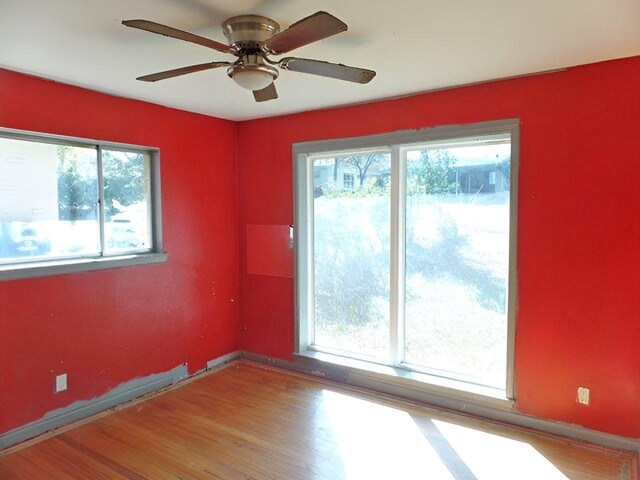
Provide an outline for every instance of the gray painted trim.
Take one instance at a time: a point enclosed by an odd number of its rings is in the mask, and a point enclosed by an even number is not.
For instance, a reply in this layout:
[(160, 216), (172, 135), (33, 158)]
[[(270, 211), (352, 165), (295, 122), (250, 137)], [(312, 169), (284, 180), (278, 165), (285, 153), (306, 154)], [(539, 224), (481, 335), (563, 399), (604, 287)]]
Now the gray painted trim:
[[(89, 400), (77, 401), (66, 407), (49, 412), (40, 419), (0, 435), (0, 450), (7, 448), (56, 428), (70, 424), (137, 398), (196, 376), (197, 374), (190, 377), (185, 365), (180, 365), (169, 371), (136, 379), (126, 382), (111, 390), (102, 396)], [(242, 357), (242, 351), (235, 351), (208, 361), (206, 365), (206, 371), (232, 362)]]
[(507, 312), (507, 353), (506, 376), (506, 394), (508, 398), (515, 399), (516, 387), (515, 362), (515, 348), (518, 305), (518, 245), (517, 234), (518, 230), (519, 180), (520, 148), (520, 121), (514, 121), (509, 130), (511, 138), (510, 181), (509, 204), (510, 209), (509, 216), (509, 262)]
[[(521, 427), (533, 429), (543, 432), (603, 446), (640, 453), (640, 439), (632, 439), (599, 432), (574, 425), (531, 417), (512, 410), (481, 405), (460, 399), (453, 399), (427, 392), (408, 383), (408, 388), (402, 385), (402, 380), (391, 382), (383, 376), (364, 371), (307, 357), (297, 357), (292, 362), (243, 351), (235, 351), (207, 362), (207, 369), (213, 369), (241, 358), (268, 365), (370, 390), (374, 393), (386, 394), (423, 404)], [(75, 402), (67, 407), (48, 412), (43, 418), (0, 435), (0, 450), (4, 449), (51, 430), (91, 416), (132, 400), (136, 398), (180, 382), (188, 378), (187, 366), (179, 365), (170, 371), (132, 380), (119, 386), (96, 399)]]
[(293, 149), (294, 195), (294, 266), (295, 270), (294, 281), (294, 329), (295, 351), (305, 348), (310, 341), (310, 331), (307, 320), (310, 316), (313, 303), (313, 278), (310, 265), (311, 261), (313, 234), (313, 173), (307, 166), (307, 155), (299, 150), (296, 144)]
[(299, 155), (318, 155), (328, 153), (385, 147), (390, 147), (394, 145), (407, 145), (427, 143), (440, 140), (444, 141), (464, 137), (479, 135), (488, 135), (510, 131), (520, 123), (519, 119), (506, 119), (472, 124), (450, 125), (400, 131), (356, 137), (312, 141), (293, 144), (293, 154), (294, 158)]
[(0, 281), (33, 278), (46, 276), (66, 274), (131, 266), (152, 264), (165, 262), (168, 258), (168, 254), (164, 253), (148, 253), (146, 254), (134, 254), (115, 257), (105, 257), (74, 259), (67, 259), (60, 261), (55, 261), (36, 263), (32, 263), (13, 265), (5, 267), (0, 267)]
[(186, 365), (180, 365), (169, 371), (131, 380), (120, 385), (102, 396), (89, 400), (77, 401), (66, 407), (51, 411), (46, 414), (40, 419), (0, 435), (0, 450), (4, 449), (56, 428), (63, 426), (109, 409), (149, 393), (174, 384), (188, 376)]
[(242, 351), (235, 351), (230, 353), (214, 359), (208, 361), (206, 365), (206, 370), (208, 370), (216, 368), (234, 361), (242, 357)]
[(130, 144), (106, 141), (76, 137), (46, 133), (0, 127), (0, 134), (4, 137), (46, 143), (63, 143), (70, 146), (89, 147), (94, 147), (98, 145), (114, 150), (127, 151), (130, 149), (138, 150), (159, 151), (154, 147)]
[(292, 151), (293, 193), (293, 203), (294, 259), (294, 352), (300, 351), (300, 339), (302, 336), (301, 327), (302, 325), (300, 313), (302, 308), (301, 301), (301, 290), (304, 279), (300, 280), (300, 275), (307, 271), (302, 267), (301, 263), (305, 256), (300, 249), (305, 247), (302, 242), (301, 235), (305, 235), (305, 228), (301, 228), (305, 219), (304, 207), (300, 207), (298, 199), (306, 190), (299, 177), (307, 170), (303, 168), (304, 156), (300, 159), (294, 145)]
[(158, 150), (150, 150), (150, 186), (151, 214), (150, 218), (151, 222), (152, 251), (159, 254), (163, 252), (162, 215), (161, 188), (161, 175), (160, 154)]
[(435, 393), (416, 386), (416, 382), (396, 378), (303, 356), (296, 356), (292, 362), (243, 351), (243, 358), (253, 361), (330, 380), (341, 383), (367, 389), (375, 393), (382, 393), (411, 401), (493, 421), (535, 430), (553, 435), (564, 437), (605, 447), (634, 452), (640, 455), (640, 439), (633, 439), (596, 431), (572, 424), (542, 419), (523, 414), (514, 410), (478, 403), (461, 397), (452, 398), (442, 393)]
[[(168, 258), (163, 249), (161, 196), (160, 156), (158, 148), (58, 135), (5, 128), (0, 127), (0, 137), (29, 141), (83, 147), (97, 148), (98, 175), (100, 210), (100, 243), (103, 250), (100, 257), (71, 258), (67, 257), (34, 262), (26, 261), (0, 266), (0, 281), (29, 278), (104, 269), (164, 262)], [(131, 251), (124, 255), (104, 255), (104, 190), (101, 152), (105, 149), (119, 151), (135, 151), (149, 155), (150, 212), (149, 227), (152, 239), (151, 250)]]

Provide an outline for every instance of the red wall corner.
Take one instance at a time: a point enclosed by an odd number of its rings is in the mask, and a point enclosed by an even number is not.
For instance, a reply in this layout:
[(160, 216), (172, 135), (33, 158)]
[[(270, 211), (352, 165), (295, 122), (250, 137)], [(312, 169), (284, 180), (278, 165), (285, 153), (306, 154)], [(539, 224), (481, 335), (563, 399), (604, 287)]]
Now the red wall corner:
[[(254, 224), (274, 225), (293, 223), (292, 143), (357, 136), (421, 128), (515, 118), (521, 119), (518, 221), (518, 285), (519, 306), (516, 335), (516, 410), (545, 419), (557, 420), (627, 437), (640, 438), (640, 331), (637, 313), (640, 309), (640, 224), (635, 220), (640, 202), (640, 190), (634, 180), (640, 176), (640, 56), (574, 68), (555, 73), (494, 82), (374, 103), (243, 122), (238, 125), (238, 137), (254, 139), (238, 145), (238, 174), (242, 347), (246, 350), (287, 360), (293, 349), (293, 282), (245, 274), (247, 249), (246, 226)], [(591, 388), (591, 407), (582, 407), (575, 402), (578, 385)]]
[[(156, 147), (160, 149), (164, 246), (169, 255), (166, 263), (22, 280), (0, 282), (0, 358), (4, 367), (0, 370), (0, 432), (4, 432), (41, 418), (45, 413), (80, 400), (91, 399), (131, 379), (170, 370), (178, 365), (187, 364), (190, 374), (203, 369), (207, 361), (239, 349), (236, 191), (235, 148), (236, 125), (231, 122), (95, 92), (0, 69), (0, 127)], [(68, 373), (69, 390), (53, 394), (55, 374)]]

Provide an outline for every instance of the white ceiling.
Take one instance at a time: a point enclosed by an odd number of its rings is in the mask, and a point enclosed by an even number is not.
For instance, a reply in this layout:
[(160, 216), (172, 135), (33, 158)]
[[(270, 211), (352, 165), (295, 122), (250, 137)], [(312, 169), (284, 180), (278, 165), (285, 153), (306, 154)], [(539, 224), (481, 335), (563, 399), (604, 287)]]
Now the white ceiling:
[[(243, 120), (356, 103), (612, 59), (640, 55), (640, 0), (415, 0), (378, 1), (370, 0), (54, 0), (0, 0), (0, 67), (2, 67), (100, 91), (233, 120)], [(135, 81), (136, 76), (211, 61), (236, 59), (204, 47), (122, 26), (122, 19), (147, 19), (227, 43), (220, 27), (223, 20), (234, 15), (248, 13), (265, 15), (279, 22), (282, 28), (321, 9), (347, 22), (350, 30), (288, 54), (373, 69), (378, 75), (370, 84), (361, 85), (294, 72), (282, 72), (276, 83), (280, 98), (257, 105), (251, 93), (235, 85), (222, 68), (152, 83)]]

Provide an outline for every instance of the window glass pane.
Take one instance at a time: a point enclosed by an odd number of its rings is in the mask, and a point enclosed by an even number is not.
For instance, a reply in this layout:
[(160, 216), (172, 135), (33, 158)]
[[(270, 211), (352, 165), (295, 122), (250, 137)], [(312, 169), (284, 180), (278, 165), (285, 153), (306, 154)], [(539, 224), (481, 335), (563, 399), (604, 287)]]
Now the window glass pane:
[(127, 152), (103, 149), (102, 158), (105, 204), (105, 253), (121, 253), (127, 251), (150, 250), (151, 246), (149, 215), (149, 154), (140, 152)]
[(507, 289), (509, 262), (509, 234), (510, 144), (506, 142), (495, 144), (477, 144), (447, 148), (417, 148), (406, 151), (407, 184), (406, 225), (405, 363), (440, 371), (447, 376), (460, 376), (479, 383), (505, 388), (506, 373), (507, 323)]
[(99, 242), (97, 166), (97, 153), (95, 148), (65, 146), (13, 139), (0, 138), (0, 264), (62, 257), (96, 255), (100, 253)]
[(389, 351), (390, 197), (389, 189), (390, 157), (389, 153), (369, 153), (338, 158), (318, 158), (313, 161), (314, 187), (314, 260), (315, 346), (380, 357), (387, 356)]

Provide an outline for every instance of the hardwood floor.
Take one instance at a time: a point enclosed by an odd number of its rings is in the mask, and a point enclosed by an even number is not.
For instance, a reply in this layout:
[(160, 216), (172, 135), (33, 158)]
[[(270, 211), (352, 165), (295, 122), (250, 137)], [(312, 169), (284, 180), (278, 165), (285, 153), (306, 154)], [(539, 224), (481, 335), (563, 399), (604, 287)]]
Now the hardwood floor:
[(39, 442), (0, 454), (0, 479), (316, 479), (433, 479), (478, 480), (521, 479), (550, 480), (560, 479), (611, 480), (630, 480), (633, 455), (584, 445), (377, 396), (239, 360), (225, 368), (169, 391), (53, 435)]

